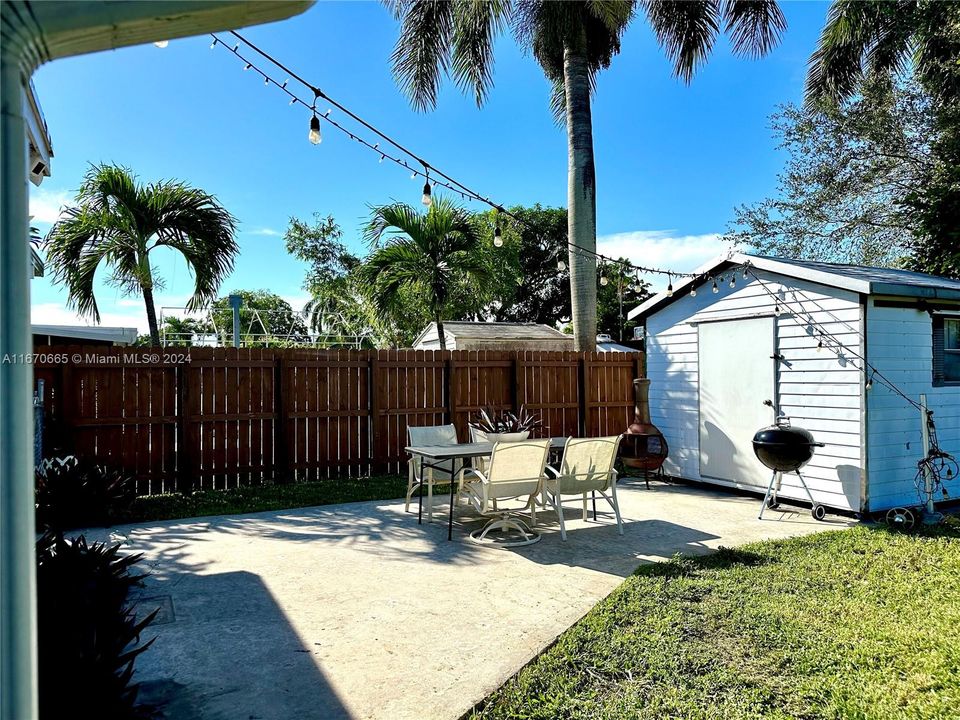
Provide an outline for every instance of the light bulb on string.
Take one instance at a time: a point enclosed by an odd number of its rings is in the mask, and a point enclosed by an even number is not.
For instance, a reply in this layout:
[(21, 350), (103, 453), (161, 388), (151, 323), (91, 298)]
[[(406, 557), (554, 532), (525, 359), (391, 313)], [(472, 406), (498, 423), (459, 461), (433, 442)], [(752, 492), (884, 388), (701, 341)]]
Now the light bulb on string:
[(731, 277), (729, 283), (729, 287), (731, 288), (735, 288), (736, 286), (736, 275), (731, 273)]
[(823, 335), (819, 336), (818, 344), (816, 348), (816, 352), (821, 352), (824, 346), (823, 339)]
[(319, 119), (315, 113), (311, 116), (308, 138), (311, 144), (317, 145), (321, 143), (322, 138)]
[(211, 50), (215, 48), (219, 42), (217, 38), (214, 38), (210, 46), (210, 48)]
[(298, 101), (299, 100), (295, 97), (292, 97), (289, 103), (290, 106), (294, 106)]
[(423, 187), (423, 192), (422, 196), (421, 201), (423, 205), (429, 208), (433, 203), (431, 186), (429, 182), (428, 176), (425, 183)]
[(566, 270), (566, 263), (562, 260), (558, 260), (557, 265), (557, 269), (562, 272)]
[(717, 282), (714, 278), (712, 285), (712, 292), (715, 294), (719, 292), (719, 288), (718, 287)]
[(672, 276), (668, 275), (668, 284), (666, 292), (666, 296), (668, 297), (672, 297), (673, 293)]
[(168, 46), (169, 42), (168, 40), (161, 40), (153, 43), (155, 47), (162, 49), (166, 48)]
[(504, 243), (501, 232), (501, 228), (498, 220), (494, 229), (493, 243), (495, 247), (502, 247)]
[(781, 315), (781, 308), (778, 302), (775, 306), (774, 311), (774, 315), (778, 317)]
[(600, 285), (602, 286), (606, 286), (608, 285), (609, 281), (606, 275), (601, 275), (600, 280)]
[(270, 81), (269, 77), (265, 76), (264, 77), (264, 84), (265, 86), (269, 86)]
[(251, 69), (252, 68), (252, 64), (247, 62), (244, 68), (244, 71), (247, 71)]
[(385, 159), (385, 155), (381, 154), (380, 158), (378, 162), (381, 164), (383, 163)]
[(870, 375), (869, 375), (865, 384), (865, 389), (869, 391), (873, 386), (873, 378), (876, 371), (871, 371)]
[(744, 266), (742, 275), (744, 280), (747, 280), (748, 278), (749, 265), (745, 265), (747, 266)]
[(692, 297), (696, 297), (697, 295), (697, 290), (695, 285), (691, 283), (690, 296)]

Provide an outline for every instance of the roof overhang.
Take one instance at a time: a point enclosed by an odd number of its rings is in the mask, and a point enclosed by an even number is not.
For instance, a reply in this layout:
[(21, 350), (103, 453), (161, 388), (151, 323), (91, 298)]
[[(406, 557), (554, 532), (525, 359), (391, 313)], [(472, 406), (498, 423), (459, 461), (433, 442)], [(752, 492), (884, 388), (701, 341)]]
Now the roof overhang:
[(232, 0), (172, 0), (149, 2), (136, 2), (53, 0), (42, 2), (27, 0), (4, 0), (2, 18), (3, 44), (10, 44), (19, 55), (26, 75), (45, 62), (64, 57), (79, 55), (166, 39), (172, 39), (286, 19), (302, 12), (312, 5), (315, 0), (280, 0), (255, 2)]
[(715, 276), (728, 268), (748, 264), (759, 270), (865, 295), (886, 295), (898, 297), (951, 300), (960, 299), (960, 291), (953, 289), (884, 282), (873, 282), (860, 278), (854, 278), (838, 273), (828, 272), (818, 268), (779, 261), (774, 258), (753, 256), (748, 254), (730, 251), (699, 267), (693, 272), (700, 278), (685, 278), (675, 284), (672, 297), (665, 292), (658, 293), (628, 313), (628, 319), (643, 319), (685, 295), (685, 291), (695, 282), (702, 283), (705, 277)]

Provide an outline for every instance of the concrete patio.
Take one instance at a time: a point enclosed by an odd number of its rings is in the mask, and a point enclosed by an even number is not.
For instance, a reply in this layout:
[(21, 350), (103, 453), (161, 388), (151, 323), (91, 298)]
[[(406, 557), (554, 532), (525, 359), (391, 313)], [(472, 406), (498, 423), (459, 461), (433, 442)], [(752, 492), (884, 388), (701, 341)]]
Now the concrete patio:
[(540, 544), (515, 550), (484, 549), (467, 542), (466, 533), (480, 524), (463, 508), (452, 542), (447, 542), (445, 521), (417, 526), (415, 510), (405, 514), (402, 502), (373, 502), (120, 527), (88, 534), (89, 538), (121, 540), (129, 552), (144, 552), (151, 575), (142, 594), (140, 613), (159, 607), (161, 612), (146, 637), (158, 636), (153, 646), (136, 661), (144, 698), (166, 702), (166, 717), (177, 720), (274, 720), (335, 718), (456, 719), (508, 678), (613, 589), (641, 563), (758, 540), (793, 536), (849, 526), (850, 520), (828, 515), (825, 523), (814, 522), (807, 512), (771, 512), (758, 522), (759, 499), (696, 487), (625, 481), (619, 487), (626, 534), (618, 537), (611, 514), (585, 523), (573, 507), (567, 510), (568, 542), (561, 542), (555, 517), (542, 513)]

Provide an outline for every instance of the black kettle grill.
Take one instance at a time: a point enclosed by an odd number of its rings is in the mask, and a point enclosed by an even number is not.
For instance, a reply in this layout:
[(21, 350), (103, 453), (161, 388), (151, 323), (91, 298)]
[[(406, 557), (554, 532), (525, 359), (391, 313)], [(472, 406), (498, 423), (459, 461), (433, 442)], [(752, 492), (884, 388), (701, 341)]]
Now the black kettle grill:
[[(774, 424), (761, 429), (755, 433), (752, 443), (755, 455), (765, 466), (773, 471), (759, 516), (762, 520), (764, 510), (778, 508), (777, 494), (780, 490), (783, 473), (796, 473), (811, 503), (811, 514), (815, 520), (822, 520), (825, 515), (825, 507), (815, 502), (803, 477), (798, 471), (812, 459), (815, 447), (823, 447), (824, 443), (816, 442), (812, 434), (804, 428), (792, 426), (788, 417), (778, 414)], [(770, 400), (764, 404), (773, 405)]]

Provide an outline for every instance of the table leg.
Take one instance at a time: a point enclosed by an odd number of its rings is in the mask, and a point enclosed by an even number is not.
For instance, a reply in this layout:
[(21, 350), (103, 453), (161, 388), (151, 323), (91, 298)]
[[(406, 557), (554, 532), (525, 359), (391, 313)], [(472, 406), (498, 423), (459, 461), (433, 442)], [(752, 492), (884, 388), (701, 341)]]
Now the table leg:
[(448, 530), (448, 541), (452, 541), (452, 531), (454, 511), (454, 502), (455, 494), (456, 476), (455, 472), (451, 472), (450, 483), (450, 504)]
[(418, 491), (418, 524), (422, 524), (422, 508), (423, 492), (424, 470), (423, 466), (421, 463), (420, 474), (420, 481)]

